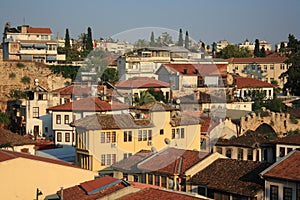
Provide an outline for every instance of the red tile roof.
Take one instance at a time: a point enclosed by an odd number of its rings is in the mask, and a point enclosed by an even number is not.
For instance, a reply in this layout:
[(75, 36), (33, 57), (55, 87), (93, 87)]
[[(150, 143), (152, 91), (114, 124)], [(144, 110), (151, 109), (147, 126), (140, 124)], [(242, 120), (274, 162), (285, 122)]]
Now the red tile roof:
[(114, 101), (111, 104), (106, 101), (102, 101), (100, 98), (91, 96), (89, 97), (72, 102), (68, 102), (68, 103), (52, 107), (51, 107), (46, 110), (59, 111), (87, 111), (102, 112), (116, 110), (126, 110), (130, 107), (126, 104), (124, 104)]
[(57, 92), (61, 94), (62, 95), (70, 95), (74, 94), (78, 96), (80, 96), (87, 95), (91, 93), (91, 87), (84, 85), (71, 85), (51, 91), (53, 92)]
[[(64, 200), (94, 200), (111, 194), (128, 186), (130, 184), (126, 185), (123, 181), (111, 177), (105, 176), (106, 177), (97, 178), (94, 180), (88, 181), (72, 187), (64, 189), (63, 192), (63, 196)], [(61, 190), (56, 193), (60, 196), (61, 196)]]
[(52, 32), (50, 28), (36, 28), (28, 27), (27, 32), (30, 33), (34, 34), (38, 33), (47, 34), (52, 34)]
[(197, 200), (201, 199), (200, 197), (196, 197), (195, 195), (188, 193), (179, 192), (175, 191), (166, 190), (160, 189), (149, 188), (130, 194), (124, 196), (119, 199), (122, 200), (156, 200), (160, 199), (165, 200), (177, 199), (184, 200)]
[(203, 152), (188, 150), (172, 148), (168, 148), (164, 150), (155, 154), (139, 164), (138, 167), (139, 169), (152, 172), (167, 174), (172, 175), (176, 174), (183, 175), (186, 171), (187, 170), (198, 163), (205, 158), (208, 154)]
[(169, 83), (164, 82), (159, 80), (153, 79), (155, 78), (143, 77), (135, 77), (130, 79), (121, 81), (118, 83), (116, 85), (117, 88), (167, 88), (169, 87)]
[(160, 102), (152, 102), (141, 106), (139, 106), (133, 109), (141, 110), (152, 111), (170, 111), (179, 110), (173, 107)]
[(26, 138), (22, 136), (12, 132), (8, 130), (6, 130), (2, 128), (0, 128), (0, 145), (4, 145), (7, 144), (14, 146), (19, 146), (32, 144), (33, 145), (37, 143), (33, 140), (28, 138)]
[(259, 174), (268, 167), (271, 166), (267, 163), (265, 163), (250, 161), (239, 160), (233, 159), (218, 159), (204, 169), (199, 172), (192, 177), (189, 181), (192, 185), (199, 185), (206, 186), (210, 189), (241, 195), (251, 197), (255, 197), (258, 192), (263, 190), (264, 186), (264, 181), (260, 178)]
[(266, 172), (262, 173), (263, 177), (268, 177), (282, 179), (299, 182), (300, 180), (300, 151), (298, 150), (297, 150), (289, 154), (281, 160), (274, 164), (268, 169), (267, 168)]
[(0, 150), (0, 162), (7, 161), (5, 160), (10, 160), (20, 158), (28, 159), (38, 161), (45, 162), (51, 164), (64, 165), (62, 166), (70, 167), (79, 168), (78, 166), (71, 164), (70, 164), (66, 162), (55, 159), (48, 158), (44, 157), (37, 156), (25, 153), (16, 152), (12, 151), (4, 150)]
[(274, 88), (274, 85), (271, 84), (254, 78), (242, 77), (235, 77), (235, 80), (237, 88)]
[(232, 58), (228, 59), (228, 63), (231, 64), (239, 63), (241, 64), (260, 63), (282, 63), (286, 61), (288, 59), (285, 57), (251, 57), (247, 58)]
[(273, 140), (272, 143), (281, 144), (296, 145), (300, 145), (300, 134), (292, 134), (294, 135), (290, 135), (277, 139), (278, 140)]
[[(198, 76), (205, 76), (210, 75), (225, 76), (227, 73), (227, 64), (163, 64), (163, 66), (170, 68), (171, 68), (172, 71), (175, 71), (185, 75), (191, 75), (195, 76), (198, 74)], [(184, 72), (186, 69), (186, 73)], [(198, 70), (198, 73), (195, 73), (197, 72)]]
[(201, 117), (200, 119), (201, 129), (201, 133), (208, 133), (214, 128), (221, 123), (216, 119), (207, 117)]

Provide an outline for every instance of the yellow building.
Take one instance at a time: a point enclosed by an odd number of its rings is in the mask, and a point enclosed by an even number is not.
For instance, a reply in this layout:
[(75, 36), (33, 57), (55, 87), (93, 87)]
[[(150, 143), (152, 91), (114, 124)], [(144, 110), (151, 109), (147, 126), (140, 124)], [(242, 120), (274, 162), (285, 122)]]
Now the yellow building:
[(272, 81), (276, 81), (278, 82), (278, 86), (282, 89), (287, 80), (284, 78), (280, 78), (280, 75), (288, 70), (289, 66), (284, 62), (288, 59), (285, 57), (257, 57), (253, 58), (232, 58), (228, 59), (228, 63), (227, 72), (230, 73), (237, 74), (243, 77), (251, 77), (264, 81), (268, 83), (272, 83)]
[(5, 200), (26, 199), (36, 199), (37, 191), (41, 191), (42, 194), (37, 198), (44, 199), (48, 196), (55, 195), (58, 190), (62, 187), (64, 188), (69, 187), (84, 181), (93, 179), (98, 174), (78, 167), (65, 162), (53, 159), (36, 156), (25, 153), (22, 153), (4, 150), (0, 150), (0, 176), (2, 181), (0, 198)]
[(77, 149), (77, 163), (83, 168), (95, 171), (103, 169), (113, 164), (138, 152), (143, 149), (147, 150), (158, 151), (168, 146), (192, 150), (200, 150), (200, 139), (201, 131), (200, 118), (181, 116), (180, 112), (173, 108), (160, 103), (153, 103), (139, 108), (133, 111), (129, 114), (99, 114), (88, 116), (75, 122), (77, 137), (76, 147)]

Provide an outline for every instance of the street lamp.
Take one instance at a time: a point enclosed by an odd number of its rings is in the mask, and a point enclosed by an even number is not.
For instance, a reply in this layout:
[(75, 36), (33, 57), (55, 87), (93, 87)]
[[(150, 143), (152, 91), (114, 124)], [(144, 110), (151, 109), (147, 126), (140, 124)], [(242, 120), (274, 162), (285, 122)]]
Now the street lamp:
[(37, 188), (36, 191), (36, 200), (38, 200), (38, 196), (43, 195), (42, 191)]

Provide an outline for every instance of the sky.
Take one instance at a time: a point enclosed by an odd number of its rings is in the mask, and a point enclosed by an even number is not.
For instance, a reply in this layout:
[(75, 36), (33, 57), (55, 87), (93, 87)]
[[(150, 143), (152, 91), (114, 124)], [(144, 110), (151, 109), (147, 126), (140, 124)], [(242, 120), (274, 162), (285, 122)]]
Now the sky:
[(246, 0), (153, 0), (67, 0), (54, 0), (48, 1), (28, 0), (24, 1), (20, 0), (6, 0), (0, 2), (0, 26), (3, 30), (6, 22), (10, 21), (12, 26), (19, 26), (25, 23), (33, 27), (50, 27), (55, 38), (57, 36), (64, 37), (66, 28), (68, 28), (70, 33), (70, 37), (77, 39), (80, 33), (87, 32), (87, 28), (91, 26), (93, 39), (112, 37), (117, 38), (126, 39), (132, 42), (140, 38), (150, 40), (151, 31), (154, 30), (155, 38), (163, 31), (173, 32), (173, 40), (177, 42), (179, 29), (182, 28), (184, 34), (188, 30), (190, 38), (196, 41), (203, 40), (207, 45), (225, 39), (233, 43), (242, 43), (247, 39), (253, 42), (256, 38), (260, 40), (265, 40), (273, 44), (283, 41), (287, 41), (289, 32), (293, 34), (299, 39), (300, 37), (300, 0)]

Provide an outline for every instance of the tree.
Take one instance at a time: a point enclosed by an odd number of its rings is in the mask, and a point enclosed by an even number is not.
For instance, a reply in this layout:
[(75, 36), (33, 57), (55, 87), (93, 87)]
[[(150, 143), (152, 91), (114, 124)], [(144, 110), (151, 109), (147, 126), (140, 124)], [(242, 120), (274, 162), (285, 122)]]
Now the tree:
[(153, 30), (151, 33), (150, 42), (150, 46), (152, 47), (156, 46), (154, 34)]
[(289, 40), (288, 43), (287, 47), (288, 47), (292, 54), (296, 53), (299, 49), (299, 42), (295, 37), (293, 34), (289, 34), (288, 39)]
[(87, 37), (87, 41), (86, 48), (88, 52), (89, 50), (89, 52), (93, 50), (93, 46), (92, 35), (91, 29), (89, 26), (88, 28), (87, 32), (88, 30)]
[(263, 46), (260, 51), (260, 57), (266, 57), (266, 52), (264, 46)]
[(103, 81), (107, 81), (113, 84), (117, 83), (119, 79), (118, 74), (118, 70), (114, 68), (106, 68), (103, 73), (101, 77), (102, 82)]
[(144, 39), (140, 39), (134, 43), (134, 47), (137, 48), (141, 48), (148, 47), (149, 46), (149, 42)]
[(142, 91), (141, 93), (140, 91), (140, 96), (139, 98), (136, 94), (134, 97), (136, 99), (134, 99), (136, 104), (139, 106), (140, 106), (153, 102), (155, 102), (155, 97), (148, 92), (150, 91)]
[(285, 45), (283, 41), (282, 43), (281, 41), (280, 46), (279, 52), (284, 52), (285, 50)]
[(216, 56), (217, 46), (216, 42), (213, 42), (212, 45), (212, 54), (214, 58)]
[(172, 36), (168, 34), (170, 33), (167, 32), (163, 32), (161, 36), (158, 37), (157, 42), (158, 44), (165, 45), (173, 44)]
[[(220, 50), (220, 51), (216, 53), (216, 57), (226, 59), (234, 57), (237, 58), (246, 57), (250, 57), (251, 55), (250, 51), (246, 48), (239, 48), (235, 45), (228, 44), (225, 48), (224, 48)], [(214, 46), (213, 44), (213, 48), (215, 48)]]
[(188, 31), (186, 31), (185, 38), (185, 48), (188, 49), (189, 49), (189, 36)]
[(183, 40), (182, 29), (180, 28), (179, 32), (178, 45), (179, 46), (181, 46), (182, 48), (183, 44)]
[(167, 103), (166, 98), (164, 96), (162, 91), (161, 90), (157, 91), (154, 90), (154, 88), (151, 88), (148, 90), (151, 95), (154, 96), (155, 100), (160, 102), (161, 101), (165, 103)]
[(69, 56), (70, 48), (71, 50), (70, 40), (69, 31), (67, 27), (65, 35), (65, 48), (64, 48), (67, 60), (68, 60)]
[(9, 124), (10, 122), (9, 115), (6, 113), (0, 112), (0, 126), (2, 127)]
[(257, 38), (255, 41), (254, 55), (256, 57), (260, 57), (260, 46), (259, 41)]
[(201, 47), (203, 50), (204, 51), (206, 51), (206, 46), (204, 42), (202, 42)]

